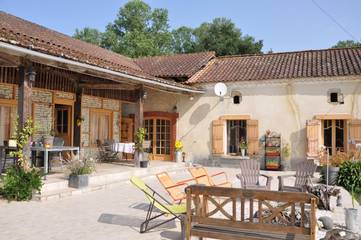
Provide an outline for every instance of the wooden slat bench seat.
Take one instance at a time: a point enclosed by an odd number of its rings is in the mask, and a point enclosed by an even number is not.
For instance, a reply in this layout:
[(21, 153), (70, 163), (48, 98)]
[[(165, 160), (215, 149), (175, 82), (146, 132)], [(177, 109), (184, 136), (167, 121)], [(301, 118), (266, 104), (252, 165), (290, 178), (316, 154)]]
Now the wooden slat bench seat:
[(239, 239), (300, 239), (316, 239), (316, 215), (317, 197), (311, 194), (298, 192), (281, 192), (271, 191), (213, 187), (198, 185), (193, 185), (186, 188), (187, 200), (186, 235), (187, 240), (194, 236), (201, 238), (228, 239), (232, 240)]

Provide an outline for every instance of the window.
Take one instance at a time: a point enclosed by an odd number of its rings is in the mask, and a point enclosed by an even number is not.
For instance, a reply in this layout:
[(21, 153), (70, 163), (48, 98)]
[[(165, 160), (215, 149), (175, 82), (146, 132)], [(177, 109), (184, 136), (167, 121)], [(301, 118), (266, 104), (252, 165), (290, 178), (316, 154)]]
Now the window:
[(110, 111), (103, 111), (91, 110), (90, 113), (90, 145), (96, 145), (97, 140), (99, 140), (102, 142), (107, 139), (111, 139), (112, 138), (111, 133), (112, 120)]
[(241, 141), (247, 141), (247, 121), (245, 120), (227, 120), (227, 145), (228, 153), (232, 154), (236, 154), (240, 152), (239, 150), (239, 146)]
[(233, 99), (233, 104), (240, 104), (241, 100), (242, 100), (242, 96), (240, 92), (238, 91), (232, 91), (232, 94), (231, 95)]
[(10, 138), (11, 134), (11, 107), (9, 106), (1, 106), (0, 104), (0, 143), (1, 147), (4, 143), (4, 140), (8, 140)]
[(343, 94), (342, 94), (340, 89), (330, 89), (327, 94), (328, 94), (328, 102), (332, 104), (342, 104), (344, 103)]
[(337, 151), (345, 152), (344, 142), (345, 144), (345, 124), (344, 120), (323, 120), (323, 139), (324, 145), (328, 151), (330, 155), (334, 155)]

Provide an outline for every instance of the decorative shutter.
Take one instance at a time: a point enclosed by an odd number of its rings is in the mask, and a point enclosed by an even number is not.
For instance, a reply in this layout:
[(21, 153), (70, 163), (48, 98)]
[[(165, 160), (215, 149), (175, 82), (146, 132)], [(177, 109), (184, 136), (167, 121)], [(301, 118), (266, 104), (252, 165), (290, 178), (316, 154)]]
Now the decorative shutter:
[(222, 120), (214, 120), (212, 123), (212, 153), (215, 154), (224, 154), (223, 142), (224, 128), (224, 121)]
[(349, 148), (350, 150), (354, 150), (355, 148), (355, 144), (360, 143), (361, 143), (361, 120), (359, 119), (351, 119), (353, 120), (349, 120)]
[(319, 157), (319, 153), (320, 147), (319, 138), (321, 131), (321, 124), (320, 120), (309, 120), (306, 122), (307, 140), (307, 157), (310, 157), (315, 158)]
[(247, 120), (247, 140), (248, 148), (247, 150), (249, 155), (254, 155), (258, 153), (259, 149), (259, 145), (258, 126), (258, 120)]

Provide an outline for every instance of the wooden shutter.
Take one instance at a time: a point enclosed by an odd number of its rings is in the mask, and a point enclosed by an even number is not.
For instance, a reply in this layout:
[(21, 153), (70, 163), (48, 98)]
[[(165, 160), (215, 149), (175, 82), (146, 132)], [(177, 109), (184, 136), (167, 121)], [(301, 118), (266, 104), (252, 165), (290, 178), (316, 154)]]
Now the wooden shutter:
[(248, 155), (253, 155), (258, 153), (259, 149), (259, 145), (258, 126), (258, 120), (247, 120), (247, 141), (248, 147), (247, 152), (248, 150)]
[(361, 120), (359, 119), (351, 119), (353, 120), (349, 120), (349, 126), (348, 124), (349, 130), (349, 138), (350, 142), (349, 146), (349, 150), (355, 150), (355, 144), (360, 143), (361, 143)]
[(222, 120), (214, 120), (212, 123), (212, 153), (215, 154), (224, 154), (224, 147), (223, 149), (224, 142), (223, 138), (224, 132), (224, 121)]
[(321, 124), (320, 120), (309, 120), (306, 122), (307, 140), (307, 157), (317, 158), (319, 155), (320, 142), (319, 142), (321, 130)]

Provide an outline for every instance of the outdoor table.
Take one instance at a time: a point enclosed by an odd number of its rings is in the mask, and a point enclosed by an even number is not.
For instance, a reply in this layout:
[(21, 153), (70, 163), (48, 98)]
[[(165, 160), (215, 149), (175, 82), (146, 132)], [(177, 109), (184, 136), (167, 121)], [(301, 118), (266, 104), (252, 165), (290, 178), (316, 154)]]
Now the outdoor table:
[(46, 148), (43, 146), (34, 146), (36, 147), (31, 147), (31, 151), (35, 153), (38, 152), (44, 152), (44, 176), (46, 179), (45, 175), (48, 173), (49, 159), (49, 152), (55, 152), (72, 151), (76, 151), (78, 155), (79, 151), (79, 147), (67, 146), (54, 146), (47, 148)]

